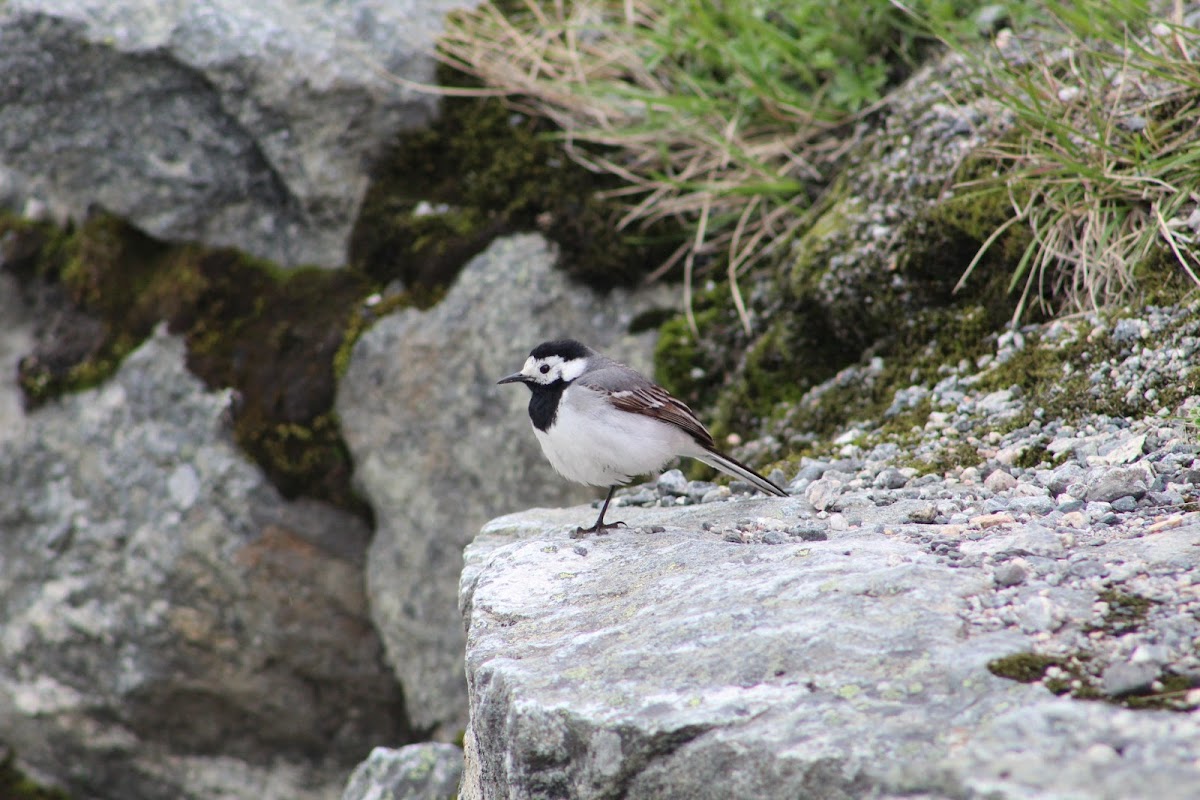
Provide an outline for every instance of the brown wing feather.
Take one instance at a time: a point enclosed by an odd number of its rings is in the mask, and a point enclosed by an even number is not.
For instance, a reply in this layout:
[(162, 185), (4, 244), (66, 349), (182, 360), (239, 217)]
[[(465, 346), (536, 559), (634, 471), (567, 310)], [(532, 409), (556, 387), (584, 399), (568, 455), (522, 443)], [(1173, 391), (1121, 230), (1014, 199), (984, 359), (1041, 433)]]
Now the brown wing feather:
[(613, 405), (623, 410), (656, 418), (677, 426), (689, 434), (703, 447), (711, 449), (715, 446), (712, 437), (686, 405), (672, 396), (658, 385), (652, 385), (636, 389), (613, 392), (609, 395)]

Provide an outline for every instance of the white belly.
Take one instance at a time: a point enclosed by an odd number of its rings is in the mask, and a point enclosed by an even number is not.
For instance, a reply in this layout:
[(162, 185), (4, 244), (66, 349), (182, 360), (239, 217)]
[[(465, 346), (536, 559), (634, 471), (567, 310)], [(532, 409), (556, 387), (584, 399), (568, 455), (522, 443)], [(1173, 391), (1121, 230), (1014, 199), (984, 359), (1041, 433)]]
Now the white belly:
[(563, 395), (555, 422), (546, 432), (533, 429), (544, 453), (556, 471), (570, 480), (588, 485), (605, 486), (628, 483), (635, 476), (659, 471), (673, 458), (680, 455), (691, 455), (697, 448), (689, 434), (673, 426), (654, 419), (616, 410), (599, 400), (595, 393), (570, 386)]

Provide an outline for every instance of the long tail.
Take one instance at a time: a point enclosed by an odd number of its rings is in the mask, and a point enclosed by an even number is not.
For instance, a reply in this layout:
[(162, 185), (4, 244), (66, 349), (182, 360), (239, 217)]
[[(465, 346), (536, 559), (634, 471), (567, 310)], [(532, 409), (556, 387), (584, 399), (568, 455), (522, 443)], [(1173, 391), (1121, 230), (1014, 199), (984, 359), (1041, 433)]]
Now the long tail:
[(702, 454), (694, 456), (707, 464), (725, 473), (753, 484), (765, 493), (783, 497), (789, 496), (786, 491), (748, 467), (732, 458), (724, 455), (714, 450), (707, 450)]

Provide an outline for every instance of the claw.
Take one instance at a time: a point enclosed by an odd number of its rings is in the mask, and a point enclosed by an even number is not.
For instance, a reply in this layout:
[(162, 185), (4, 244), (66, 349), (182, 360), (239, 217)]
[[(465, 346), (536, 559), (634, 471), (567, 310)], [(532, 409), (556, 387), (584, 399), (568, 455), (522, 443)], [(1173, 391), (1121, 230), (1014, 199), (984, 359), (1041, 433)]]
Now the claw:
[(611, 529), (622, 527), (627, 527), (626, 523), (622, 521), (600, 524), (599, 523), (589, 528), (578, 527), (569, 537), (573, 539), (581, 539), (590, 534), (603, 535), (608, 535)]

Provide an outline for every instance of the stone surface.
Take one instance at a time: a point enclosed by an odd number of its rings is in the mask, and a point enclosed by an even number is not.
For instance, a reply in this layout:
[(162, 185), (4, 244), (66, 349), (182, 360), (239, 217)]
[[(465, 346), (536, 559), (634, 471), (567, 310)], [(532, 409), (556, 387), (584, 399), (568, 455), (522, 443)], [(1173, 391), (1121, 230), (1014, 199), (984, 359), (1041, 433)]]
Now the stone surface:
[(487, 518), (533, 505), (560, 505), (595, 496), (595, 491), (571, 484), (553, 472), (536, 443), (527, 415), (528, 391), (520, 386), (496, 386), (496, 380), (520, 368), (532, 347), (545, 340), (570, 335), (642, 370), (649, 370), (654, 335), (626, 335), (632, 317), (654, 304), (673, 300), (673, 292), (631, 295), (617, 290), (604, 297), (572, 284), (552, 267), (554, 255), (540, 235), (522, 235), (498, 240), (466, 266), (444, 300), (428, 311), (402, 310), (377, 322), (357, 343), (339, 388), (336, 407), (355, 462), (355, 479), (374, 508), (377, 524), (368, 562), (368, 585), (372, 614), (404, 690), (414, 722), (421, 728), (440, 728), (439, 736), (453, 739), (465, 724), (466, 693), (462, 675), (463, 633), (455, 602), (462, 548)]
[(24, 428), (25, 420), (20, 389), (17, 383), (17, 368), (19, 360), (28, 353), (34, 342), (34, 325), (31, 313), (22, 301), (19, 286), (14, 276), (0, 269), (0, 443), (18, 436)]
[[(981, 624), (995, 592), (1027, 592), (1038, 625), (1083, 624), (1096, 592), (996, 589), (992, 566), (954, 552), (964, 527), (905, 523), (917, 499), (832, 514), (828, 541), (758, 545), (753, 530), (782, 530), (815, 513), (803, 498), (739, 501), (677, 508), (620, 509), (630, 528), (577, 543), (567, 535), (592, 509), (536, 510), (492, 520), (466, 551), (460, 598), (468, 631), (467, 672), (472, 701), (463, 797), (786, 798), (952, 798), (1191, 797), (1200, 777), (1194, 751), (1200, 728), (1196, 714), (1128, 710), (1103, 703), (1057, 698), (1044, 689), (994, 677), (986, 667), (990, 659), (1030, 650), (1045, 633)], [(1161, 574), (1200, 534), (1196, 524), (1182, 541), (1125, 542), (1124, 559), (1152, 575)], [(979, 534), (1024, 543), (1037, 539), (1011, 523)], [(944, 547), (928, 547), (930, 528), (956, 529)], [(731, 529), (745, 532), (738, 544), (725, 538)]]
[(342, 800), (446, 800), (457, 796), (463, 768), (463, 754), (461, 748), (454, 745), (441, 743), (421, 743), (398, 749), (376, 747), (368, 758), (354, 770), (342, 795)]
[(1139, 498), (1145, 494), (1149, 485), (1153, 480), (1153, 475), (1144, 464), (1125, 467), (1119, 467), (1108, 469), (1098, 468), (1087, 478), (1087, 500), (1092, 501), (1109, 502), (1128, 496)]
[(387, 73), (415, 82), (431, 82), (434, 62), (428, 53), (446, 10), (462, 4), (453, 0), (352, 0), (336, 3), (279, 0), (246, 4), (235, 0), (11, 0), (0, 5), (0, 119), (0, 202), (39, 216), (79, 217), (91, 206), (103, 206), (156, 237), (234, 246), (288, 265), (305, 263), (333, 266), (344, 264), (346, 243), (368, 181), (373, 158), (400, 130), (426, 124), (435, 110), (435, 97), (397, 84)]
[(362, 571), (368, 531), (362, 521), (314, 502), (285, 502), (234, 445), (230, 435), (227, 392), (208, 392), (185, 368), (181, 341), (158, 334), (129, 356), (114, 377), (98, 388), (48, 403), (27, 418), (24, 431), (0, 444), (0, 605), (5, 611), (0, 640), (0, 731), (24, 768), (40, 779), (65, 786), (77, 798), (304, 800), (335, 797), (351, 767), (378, 741), (404, 742), (409, 735), (401, 697), (368, 616)]

